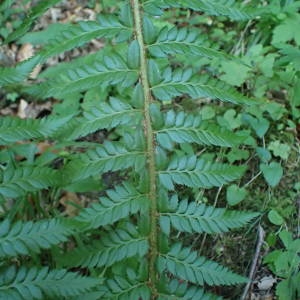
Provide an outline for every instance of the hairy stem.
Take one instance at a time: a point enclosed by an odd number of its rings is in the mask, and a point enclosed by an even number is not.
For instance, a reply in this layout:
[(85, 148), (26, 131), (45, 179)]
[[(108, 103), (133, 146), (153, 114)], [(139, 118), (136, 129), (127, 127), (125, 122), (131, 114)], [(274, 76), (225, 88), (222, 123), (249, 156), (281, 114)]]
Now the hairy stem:
[(157, 237), (157, 196), (156, 177), (155, 154), (155, 149), (154, 134), (152, 128), (150, 113), (150, 105), (153, 100), (151, 94), (147, 72), (147, 61), (142, 29), (142, 14), (140, 9), (139, 0), (132, 0), (131, 2), (134, 16), (135, 30), (136, 37), (140, 47), (140, 76), (144, 94), (144, 123), (147, 147), (147, 159), (149, 174), (150, 221), (150, 230), (149, 241), (150, 245), (149, 262), (149, 285), (151, 289), (154, 300), (157, 295), (156, 286), (155, 288), (156, 274), (155, 265), (158, 252)]

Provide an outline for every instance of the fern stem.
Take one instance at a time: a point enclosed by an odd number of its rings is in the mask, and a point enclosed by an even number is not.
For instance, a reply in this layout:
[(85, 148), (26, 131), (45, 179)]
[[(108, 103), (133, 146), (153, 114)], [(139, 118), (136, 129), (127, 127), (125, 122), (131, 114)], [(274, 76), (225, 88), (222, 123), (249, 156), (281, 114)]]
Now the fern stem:
[(139, 0), (131, 0), (131, 4), (133, 9), (136, 37), (140, 47), (140, 74), (144, 95), (144, 128), (146, 137), (147, 149), (147, 158), (149, 174), (149, 189), (150, 211), (150, 230), (149, 241), (150, 245), (149, 262), (149, 284), (154, 300), (157, 296), (157, 291), (155, 286), (156, 278), (156, 274), (155, 265), (158, 253), (157, 248), (158, 248), (157, 241), (157, 198), (156, 175), (154, 134), (153, 132), (150, 114), (150, 105), (153, 100), (149, 83), (147, 69), (147, 63), (146, 52), (142, 29), (142, 13), (140, 9)]

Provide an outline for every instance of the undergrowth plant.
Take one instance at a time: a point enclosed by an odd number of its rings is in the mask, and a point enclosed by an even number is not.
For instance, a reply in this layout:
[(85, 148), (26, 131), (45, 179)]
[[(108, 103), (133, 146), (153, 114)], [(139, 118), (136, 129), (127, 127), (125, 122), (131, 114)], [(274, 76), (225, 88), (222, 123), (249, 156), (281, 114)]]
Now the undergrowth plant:
[[(0, 68), (0, 85), (35, 100), (52, 99), (61, 100), (54, 107), (50, 116), (38, 119), (22, 119), (4, 116), (0, 120), (1, 166), (1, 181), (0, 188), (2, 215), (0, 230), (0, 299), (74, 299), (82, 296), (86, 299), (220, 299), (209, 292), (213, 286), (241, 284), (247, 282), (246, 278), (203, 256), (189, 241), (197, 234), (219, 234), (243, 226), (256, 217), (256, 213), (229, 210), (201, 203), (201, 190), (219, 188), (242, 177), (248, 167), (241, 164), (230, 165), (222, 160), (219, 149), (227, 149), (245, 143), (245, 133), (227, 130), (200, 117), (201, 103), (216, 99), (234, 106), (257, 105), (260, 101), (249, 98), (214, 78), (204, 69), (200, 72), (181, 63), (178, 57), (189, 56), (196, 60), (203, 58), (241, 62), (237, 59), (207, 46), (195, 28), (177, 28), (175, 24), (160, 21), (165, 12), (174, 8), (212, 15), (221, 15), (237, 21), (255, 17), (260, 10), (226, 1), (179, 1), (167, 0), (145, 1), (135, 0), (119, 2), (107, 15), (102, 13), (96, 21), (81, 21), (75, 24), (60, 24), (40, 32), (26, 34), (36, 19), (47, 9), (60, 1), (39, 1), (28, 15), (23, 24), (7, 37), (6, 44), (20, 38), (41, 46), (36, 55), (12, 68)], [(105, 47), (97, 52), (44, 70), (35, 82), (27, 79), (34, 68), (51, 57), (88, 43), (93, 39), (104, 39)], [(63, 217), (57, 199), (63, 190), (77, 192), (97, 191), (100, 199), (86, 208), (80, 206), (78, 216)], [(193, 111), (185, 104), (190, 101), (197, 103), (199, 111)], [(15, 1), (5, 1), (1, 8), (11, 5)], [(41, 151), (41, 143), (48, 146)]]

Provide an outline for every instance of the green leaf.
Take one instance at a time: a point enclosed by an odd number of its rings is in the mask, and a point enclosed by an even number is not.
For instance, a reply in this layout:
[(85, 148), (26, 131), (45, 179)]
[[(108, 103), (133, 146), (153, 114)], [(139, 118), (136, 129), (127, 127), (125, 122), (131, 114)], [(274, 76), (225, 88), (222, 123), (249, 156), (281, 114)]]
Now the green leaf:
[(144, 16), (143, 21), (143, 34), (144, 40), (146, 44), (150, 44), (154, 42), (156, 38), (156, 30), (152, 21), (146, 16)]
[(247, 194), (248, 193), (246, 189), (245, 188), (241, 188), (234, 184), (228, 187), (226, 193), (226, 197), (227, 203), (231, 206), (233, 206), (243, 201)]
[(132, 12), (129, 3), (124, 3), (121, 8), (120, 15), (120, 21), (124, 24), (129, 27), (133, 27), (134, 24)]
[(283, 173), (283, 170), (280, 164), (276, 162), (272, 162), (269, 164), (260, 164), (260, 169), (262, 172), (264, 177), (267, 182), (271, 187), (275, 187), (280, 181), (282, 177)]
[(0, 6), (0, 11), (3, 11), (9, 9), (11, 5), (16, 1), (14, 0), (3, 0), (3, 1)]
[(2, 182), (0, 184), (0, 195), (9, 198), (16, 198), (24, 195), (28, 192), (32, 192), (44, 189), (51, 187), (59, 186), (61, 183), (61, 174), (57, 170), (53, 170), (49, 168), (45, 167), (30, 166), (22, 167), (20, 166), (16, 169), (10, 165), (8, 165), (5, 170), (0, 172), (2, 178)]
[[(163, 231), (168, 235), (170, 224), (180, 232), (187, 232), (191, 233), (195, 232), (200, 233), (206, 232), (207, 233), (217, 233), (226, 232), (233, 228), (237, 228), (246, 224), (259, 214), (256, 213), (233, 211), (213, 207), (202, 204), (198, 204), (195, 202), (188, 202), (187, 200), (183, 200), (178, 203), (178, 207), (173, 211), (161, 212), (160, 223)], [(170, 210), (175, 209), (170, 207)]]
[(23, 23), (10, 34), (4, 42), (9, 43), (17, 39), (22, 36), (28, 31), (29, 31), (35, 20), (41, 16), (43, 14), (51, 7), (60, 2), (62, 0), (49, 0), (45, 1), (40, 1), (37, 5), (33, 7), (25, 19)]
[(257, 147), (256, 150), (258, 156), (263, 163), (266, 163), (271, 160), (272, 157), (270, 152), (265, 148), (261, 147)]
[(49, 297), (58, 299), (61, 298), (83, 295), (87, 292), (101, 283), (102, 279), (82, 276), (77, 273), (69, 272), (66, 270), (50, 270), (47, 268), (43, 268), (39, 269), (35, 267), (29, 268), (22, 267), (17, 270), (13, 265), (5, 270), (0, 270), (0, 298), (9, 300), (22, 299), (44, 299)]
[(277, 140), (272, 142), (271, 142), (268, 147), (269, 150), (273, 152), (273, 155), (281, 158), (285, 160), (287, 160), (289, 156), (291, 149), (289, 145), (285, 143), (281, 143)]
[(127, 60), (128, 62), (128, 66), (132, 69), (138, 69), (140, 64), (140, 48), (139, 44), (137, 40), (133, 40), (129, 45), (128, 52), (128, 56)]
[(232, 109), (227, 109), (223, 116), (219, 116), (218, 115), (217, 120), (221, 127), (224, 127), (230, 130), (232, 130), (238, 128), (242, 125), (241, 116), (241, 114), (237, 114), (236, 110)]
[[(222, 65), (221, 69), (224, 73), (220, 78), (229, 84), (235, 86), (239, 86), (243, 83), (244, 83), (248, 76), (248, 72), (250, 71), (250, 68), (248, 67), (233, 61), (229, 61), (227, 62), (223, 62)], [(235, 75), (238, 74), (238, 76)]]
[(176, 279), (172, 279), (172, 280), (162, 277), (159, 282), (159, 295), (158, 300), (178, 300), (182, 299), (189, 300), (199, 299), (204, 300), (222, 300), (222, 298), (207, 292), (203, 289), (194, 285), (188, 284), (185, 282), (180, 282)]
[(291, 299), (295, 299), (294, 296), (293, 286), (291, 286), (290, 278), (283, 280), (277, 284), (276, 291), (276, 295), (277, 295), (279, 300)]
[(82, 137), (101, 129), (111, 129), (117, 127), (121, 125), (134, 126), (140, 121), (142, 114), (140, 110), (135, 109), (125, 102), (113, 97), (111, 97), (108, 102), (102, 102), (101, 105), (88, 107), (88, 110), (83, 112), (83, 117), (77, 119), (77, 123), (71, 133), (66, 137), (68, 140), (75, 139)]
[(166, 255), (161, 254), (158, 260), (158, 264), (162, 270), (164, 269), (180, 279), (189, 281), (196, 284), (201, 285), (207, 284), (211, 286), (214, 285), (231, 285), (236, 284), (243, 283), (247, 282), (247, 279), (234, 273), (230, 271), (226, 268), (218, 264), (203, 257), (197, 255), (197, 253), (189, 248), (184, 248), (179, 244), (174, 244), (169, 253), (165, 254)]
[(24, 119), (8, 117), (2, 117), (0, 120), (0, 145), (5, 145), (13, 143), (18, 141), (22, 141), (32, 139), (44, 139), (49, 138), (55, 135), (57, 131), (61, 129), (72, 117), (72, 115), (61, 117), (52, 117), (40, 119)]
[(113, 228), (108, 228), (111, 230), (106, 234), (104, 233), (99, 241), (94, 242), (89, 245), (77, 248), (59, 258), (62, 266), (68, 266), (70, 267), (79, 266), (91, 268), (108, 267), (123, 260), (133, 257), (141, 258), (148, 252), (148, 242), (146, 237), (140, 236), (134, 225), (128, 223), (113, 231)]
[(145, 156), (144, 152), (139, 149), (134, 149), (133, 147), (129, 149), (119, 142), (114, 142), (114, 143), (106, 141), (102, 146), (97, 146), (94, 150), (90, 150), (85, 153), (74, 155), (72, 160), (66, 165), (63, 171), (65, 177), (68, 181), (68, 183), (73, 182), (93, 176), (102, 174), (109, 171), (116, 171), (136, 166), (143, 167), (145, 163)]
[(297, 45), (300, 45), (300, 34), (298, 29), (299, 21), (300, 23), (300, 18), (299, 14), (294, 14), (289, 16), (283, 21), (283, 23), (274, 28), (272, 42), (274, 44), (280, 43), (284, 43), (293, 39), (296, 41)]
[(57, 33), (54, 39), (48, 40), (48, 42), (40, 53), (44, 60), (52, 56), (60, 54), (70, 50), (77, 47), (80, 47), (88, 42), (93, 39), (98, 38), (111, 38), (120, 35), (125, 34), (129, 35), (131, 32), (131, 28), (126, 27), (120, 23), (116, 17), (112, 16), (102, 16), (96, 21), (81, 21), (74, 25), (69, 25), (66, 29), (61, 31)]
[(158, 66), (154, 60), (149, 60), (148, 63), (148, 72), (149, 82), (151, 86), (152, 86), (156, 85), (160, 83), (162, 79), (160, 74), (160, 70), (159, 70)]
[(121, 276), (117, 275), (112, 278), (105, 281), (103, 287), (106, 291), (105, 295), (101, 299), (109, 300), (110, 299), (118, 299), (123, 300), (132, 299), (136, 299), (151, 300), (151, 292), (148, 286), (146, 281), (137, 277), (132, 270), (131, 276)]
[(128, 216), (129, 215), (137, 213), (139, 211), (143, 212), (147, 210), (148, 206), (148, 201), (147, 196), (138, 192), (130, 183), (124, 183), (120, 186), (116, 186), (114, 190), (107, 190), (107, 197), (101, 197), (99, 202), (94, 204), (89, 208), (84, 209), (77, 218), (80, 222), (86, 223), (86, 228), (96, 228), (110, 224), (112, 224), (117, 221)]
[(283, 224), (284, 220), (281, 216), (276, 210), (273, 209), (269, 211), (268, 216), (269, 221), (274, 224), (279, 226)]
[(224, 16), (228, 17), (233, 20), (247, 20), (264, 13), (267, 9), (261, 8), (256, 6), (255, 8), (247, 6), (245, 7), (237, 3), (233, 3), (232, 1), (220, 1), (212, 0), (208, 1), (202, 0), (183, 0), (179, 1), (171, 0), (163, 0), (158, 3), (158, 7), (167, 8), (172, 7), (189, 9), (203, 12), (208, 15), (219, 16)]
[(244, 114), (242, 117), (242, 119), (245, 123), (250, 125), (254, 130), (256, 133), (258, 137), (262, 138), (265, 134), (269, 128), (270, 124), (268, 120), (264, 118), (255, 118), (248, 114)]
[(51, 78), (47, 83), (40, 86), (40, 97), (46, 98), (53, 96), (58, 98), (62, 98), (72, 94), (88, 90), (98, 86), (100, 81), (103, 87), (109, 85), (116, 85), (118, 84), (123, 87), (131, 86), (137, 79), (138, 74), (136, 70), (130, 69), (121, 57), (116, 54), (112, 54), (109, 56), (105, 56), (101, 58), (96, 58), (92, 59), (87, 63), (78, 67), (68, 67), (67, 63), (64, 69), (55, 78)]
[(202, 34), (200, 32), (192, 31), (187, 30), (186, 27), (180, 28), (172, 27), (170, 30), (168, 27), (164, 27), (159, 33), (158, 37), (154, 43), (147, 46), (149, 51), (153, 56), (158, 57), (168, 57), (168, 55), (181, 54), (192, 56), (200, 56), (217, 59), (227, 60), (236, 59), (225, 53), (205, 46), (203, 45), (203, 41), (198, 37)]
[(190, 69), (185, 70), (177, 69), (173, 72), (168, 68), (160, 75), (164, 80), (154, 86), (152, 84), (152, 92), (156, 98), (162, 101), (169, 101), (178, 96), (189, 95), (193, 99), (205, 98), (218, 99), (225, 102), (230, 102), (236, 104), (252, 105), (262, 103), (264, 102), (258, 100), (245, 97), (232, 88), (227, 86), (224, 82), (219, 81), (209, 78), (206, 76), (191, 78), (192, 73)]
[(38, 55), (18, 64), (14, 67), (12, 67), (0, 68), (0, 87), (3, 86), (17, 83), (21, 82), (26, 79), (26, 78), (31, 72), (36, 65), (41, 61), (41, 57)]
[(223, 129), (217, 127), (201, 121), (201, 117), (198, 115), (186, 114), (183, 112), (176, 113), (172, 110), (166, 113), (164, 119), (165, 124), (161, 130), (157, 130), (157, 140), (161, 146), (167, 149), (172, 149), (172, 142), (177, 143), (196, 143), (202, 145), (211, 145), (227, 147), (231, 147), (242, 143), (245, 138), (237, 135), (227, 130)]
[[(7, 219), (1, 224), (0, 235), (0, 257), (7, 257), (19, 255), (29, 255), (32, 253), (39, 253), (41, 249), (47, 249), (54, 245), (58, 244), (67, 240), (67, 236), (71, 235), (71, 229), (58, 219), (52, 219), (36, 222), (18, 222), (12, 225)], [(3, 225), (5, 225), (7, 229), (3, 230)]]
[(232, 166), (224, 164), (213, 163), (202, 159), (198, 159), (194, 156), (174, 156), (169, 165), (167, 170), (159, 171), (159, 178), (161, 182), (167, 189), (172, 190), (174, 189), (174, 184), (182, 184), (190, 187), (205, 188), (209, 188), (215, 186), (220, 186), (227, 183), (237, 179), (241, 177), (245, 170), (245, 167)]

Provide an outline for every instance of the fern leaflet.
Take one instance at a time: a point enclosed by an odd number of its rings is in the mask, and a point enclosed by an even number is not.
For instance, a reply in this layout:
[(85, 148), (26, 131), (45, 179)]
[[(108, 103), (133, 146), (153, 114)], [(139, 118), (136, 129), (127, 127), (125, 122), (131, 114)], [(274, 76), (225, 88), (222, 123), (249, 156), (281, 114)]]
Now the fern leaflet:
[(75, 181), (110, 171), (115, 171), (125, 169), (131, 167), (135, 167), (139, 169), (143, 167), (145, 159), (144, 152), (139, 150), (131, 149), (127, 149), (123, 144), (115, 142), (105, 142), (102, 147), (98, 146), (95, 150), (90, 150), (85, 153), (74, 157), (74, 159), (67, 164), (64, 170), (65, 177)]
[(39, 253), (41, 248), (44, 249), (50, 248), (51, 246), (67, 240), (67, 236), (73, 232), (59, 220), (55, 219), (41, 221), (33, 223), (34, 222), (18, 222), (12, 225), (6, 218), (0, 225), (0, 257), (22, 255), (30, 255), (30, 253)]
[(31, 167), (33, 166), (20, 167), (20, 166), (16, 169), (9, 164), (6, 169), (0, 173), (2, 181), (0, 184), (0, 194), (6, 197), (11, 198), (15, 198), (23, 195), (27, 192), (33, 192), (39, 190), (44, 189), (50, 186), (57, 186), (61, 183), (61, 179), (60, 174), (56, 171), (46, 167)]
[(216, 1), (200, 0), (183, 0), (179, 2), (174, 0), (165, 0), (155, 1), (149, 0), (151, 1), (145, 1), (145, 10), (152, 14), (155, 10), (158, 15), (162, 13), (161, 9), (172, 8), (181, 8), (204, 12), (208, 15), (219, 16), (225, 16), (237, 21), (247, 20), (255, 17), (264, 11), (264, 10), (258, 8), (244, 7), (235, 3), (231, 0), (220, 0)]
[(84, 112), (83, 118), (79, 119), (79, 124), (74, 131), (69, 137), (69, 139), (75, 139), (86, 135), (94, 132), (100, 129), (110, 129), (116, 127), (120, 125), (136, 125), (141, 118), (141, 111), (136, 109), (132, 108), (132, 106), (116, 98), (111, 97), (108, 103), (102, 103), (100, 107), (91, 107), (88, 111)]
[(65, 69), (59, 76), (50, 81), (46, 84), (42, 84), (42, 89), (44, 89), (44, 98), (53, 96), (58, 98), (62, 98), (73, 93), (85, 91), (94, 87), (98, 86), (100, 81), (102, 86), (121, 84), (119, 86), (128, 87), (137, 81), (138, 75), (137, 71), (130, 69), (124, 61), (118, 54), (112, 55), (103, 57), (103, 61), (99, 60), (91, 61), (90, 64), (83, 65), (74, 69), (70, 68)]
[(78, 248), (63, 256), (61, 260), (64, 266), (79, 266), (91, 268), (98, 267), (108, 267), (127, 258), (136, 257), (142, 257), (148, 252), (148, 246), (147, 237), (142, 237), (132, 224), (128, 223), (115, 230), (111, 229), (107, 234), (103, 234), (98, 242), (96, 242), (89, 246)]
[(38, 55), (20, 63), (15, 67), (8, 67), (0, 68), (0, 87), (3, 86), (15, 83), (22, 82), (39, 62), (41, 61), (41, 57)]
[(179, 281), (175, 279), (169, 280), (170, 279), (166, 279), (164, 280), (160, 280), (159, 285), (159, 293), (158, 300), (183, 300), (181, 299), (188, 300), (200, 299), (203, 300), (222, 300), (222, 298), (212, 294), (208, 293), (203, 289), (193, 285), (189, 285), (185, 282), (179, 283)]
[(165, 26), (160, 32), (155, 43), (148, 45), (147, 47), (151, 55), (155, 57), (167, 57), (168, 55), (181, 54), (187, 55), (202, 56), (210, 58), (226, 60), (230, 59), (234, 59), (234, 57), (208, 47), (203, 46), (201, 41), (198, 37), (198, 33), (194, 31), (189, 31), (185, 28), (179, 28), (173, 27), (169, 29)]
[(185, 185), (189, 187), (199, 187), (208, 188), (216, 186), (217, 187), (237, 179), (241, 177), (245, 170), (244, 166), (232, 166), (224, 164), (213, 163), (202, 159), (197, 159), (196, 156), (174, 156), (167, 169), (163, 171), (159, 171), (159, 178), (161, 182), (167, 189), (172, 190), (174, 189), (174, 183), (178, 184)]
[(148, 207), (148, 202), (147, 197), (143, 194), (139, 193), (131, 184), (124, 182), (122, 186), (118, 186), (113, 190), (107, 190), (107, 197), (101, 197), (99, 203), (94, 204), (91, 208), (85, 208), (77, 218), (80, 221), (88, 224), (87, 227), (90, 228), (96, 228), (110, 224), (112, 224), (117, 221), (131, 214), (133, 214), (139, 211), (145, 211)]
[(0, 298), (9, 300), (26, 299), (45, 299), (45, 296), (54, 298), (69, 297), (80, 295), (83, 295), (101, 282), (101, 280), (96, 278), (85, 277), (73, 272), (69, 272), (66, 270), (50, 270), (47, 268), (43, 268), (39, 269), (34, 267), (29, 269), (25, 267), (17, 269), (13, 266), (8, 268), (0, 273)]
[(127, 272), (126, 277), (122, 277), (116, 274), (113, 279), (109, 279), (105, 282), (105, 286), (107, 290), (105, 294), (102, 299), (106, 299), (108, 300), (113, 299), (124, 300), (133, 299), (137, 299), (150, 300), (151, 296), (151, 293), (147, 284), (143, 278), (141, 279), (136, 276), (135, 272), (130, 269)]
[(215, 126), (207, 126), (207, 129), (202, 125), (201, 116), (194, 116), (190, 114), (186, 114), (183, 112), (176, 113), (172, 110), (165, 114), (164, 126), (159, 130), (157, 130), (157, 140), (162, 147), (169, 149), (173, 149), (173, 143), (195, 143), (199, 144), (220, 146), (227, 147), (231, 147), (236, 146), (242, 142), (243, 142), (244, 138), (233, 133), (229, 131), (223, 130)]
[(7, 37), (5, 41), (7, 43), (9, 43), (17, 39), (23, 35), (28, 31), (29, 31), (32, 25), (36, 19), (46, 12), (49, 8), (58, 3), (62, 1), (60, 0), (49, 0), (45, 1), (41, 1), (35, 6), (32, 9), (22, 24), (20, 24), (18, 28)]
[(112, 16), (103, 16), (97, 20), (99, 21), (84, 21), (78, 22), (78, 24), (69, 26), (66, 30), (59, 33), (55, 39), (50, 41), (41, 52), (41, 56), (45, 59), (51, 56), (59, 54), (63, 52), (68, 51), (74, 48), (79, 47), (93, 39), (98, 38), (110, 38), (121, 35), (125, 35), (129, 38), (132, 30), (120, 23), (116, 17)]
[(171, 69), (167, 68), (160, 77), (165, 79), (158, 84), (152, 86), (152, 92), (159, 100), (164, 101), (168, 101), (172, 100), (172, 98), (186, 94), (193, 98), (193, 99), (202, 98), (218, 99), (225, 102), (230, 102), (236, 104), (244, 104), (251, 105), (260, 103), (259, 101), (254, 99), (250, 99), (240, 94), (233, 89), (228, 87), (222, 82), (210, 79), (206, 77), (196, 78), (189, 80), (191, 78), (192, 74), (191, 70), (185, 70), (177, 69), (172, 73)]
[(198, 204), (195, 202), (188, 202), (187, 200), (183, 200), (178, 203), (178, 199), (175, 195), (171, 200), (172, 206), (177, 205), (176, 211), (172, 212), (162, 212), (160, 218), (160, 224), (163, 231), (169, 235), (170, 228), (170, 224), (179, 231), (184, 232), (195, 232), (200, 233), (204, 232), (209, 233), (217, 233), (226, 232), (234, 228), (239, 228), (246, 224), (259, 214), (234, 211), (228, 211), (224, 209), (207, 206), (203, 204)]
[(63, 117), (36, 119), (24, 119), (8, 117), (2, 117), (0, 120), (0, 145), (6, 145), (14, 142), (32, 139), (50, 138), (52, 136), (61, 128), (62, 128), (64, 124), (70, 120), (72, 116)]
[(181, 279), (197, 284), (202, 285), (205, 283), (209, 285), (230, 285), (247, 282), (247, 279), (239, 275), (233, 273), (226, 268), (220, 265), (215, 262), (208, 260), (204, 257), (199, 257), (195, 251), (193, 251), (189, 248), (183, 248), (181, 244), (177, 244), (173, 245), (169, 253), (165, 254), (161, 254), (158, 259), (158, 263), (161, 273), (165, 270), (178, 277)]

